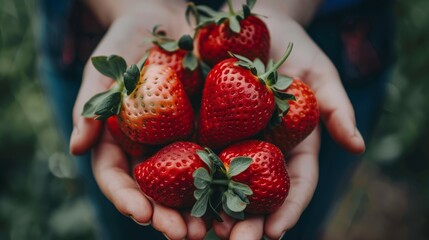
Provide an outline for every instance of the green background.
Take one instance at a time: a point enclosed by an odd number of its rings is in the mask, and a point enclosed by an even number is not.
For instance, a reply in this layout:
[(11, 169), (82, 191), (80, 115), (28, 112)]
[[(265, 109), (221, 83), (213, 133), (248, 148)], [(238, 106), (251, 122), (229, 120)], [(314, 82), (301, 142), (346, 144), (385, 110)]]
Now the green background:
[[(0, 239), (94, 239), (91, 211), (79, 185), (73, 165), (64, 152), (62, 143), (57, 134), (48, 103), (43, 94), (37, 75), (37, 59), (35, 42), (36, 26), (36, 2), (29, 0), (0, 0)], [(327, 230), (323, 239), (427, 239), (429, 235), (429, 115), (429, 81), (427, 77), (429, 70), (429, 0), (397, 0), (396, 9), (397, 38), (395, 42), (398, 57), (388, 89), (388, 95), (384, 105), (382, 119), (373, 138), (369, 143), (368, 151), (355, 173), (351, 181), (344, 190), (330, 218), (326, 223)]]

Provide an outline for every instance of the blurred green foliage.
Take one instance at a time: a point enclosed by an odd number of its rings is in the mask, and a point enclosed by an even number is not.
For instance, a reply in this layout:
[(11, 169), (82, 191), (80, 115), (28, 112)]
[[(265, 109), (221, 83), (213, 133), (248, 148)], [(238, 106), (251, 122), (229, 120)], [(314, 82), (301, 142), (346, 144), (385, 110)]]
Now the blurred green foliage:
[[(35, 0), (0, 0), (0, 116), (0, 206), (0, 239), (93, 239), (92, 224), (90, 210), (74, 173), (73, 165), (64, 153), (64, 147), (58, 135), (40, 85), (37, 79), (37, 60), (35, 41), (37, 17)], [(398, 0), (396, 9), (398, 29), (396, 43), (398, 60), (392, 75), (382, 119), (369, 147), (368, 161), (394, 182), (399, 182), (406, 185), (414, 195), (407, 196), (414, 205), (406, 214), (407, 220), (415, 224), (413, 239), (418, 239), (422, 236), (428, 236), (429, 222), (429, 163), (429, 109), (426, 105), (429, 99), (429, 83), (426, 79), (429, 68), (429, 0)], [(368, 191), (368, 185), (351, 186), (361, 193)], [(360, 180), (365, 179), (364, 175), (373, 173), (358, 171), (356, 178)], [(353, 209), (361, 203), (354, 198)]]
[(78, 183), (74, 178), (73, 167), (65, 154), (40, 85), (37, 78), (37, 57), (35, 49), (36, 11), (36, 1), (17, 0), (0, 0), (0, 115), (0, 154), (0, 239), (9, 239), (13, 240), (28, 239), (92, 239), (92, 227), (89, 210)]
[[(405, 1), (397, 1), (396, 11), (397, 15), (397, 51), (398, 61), (393, 72), (386, 102), (384, 108), (384, 113), (371, 145), (369, 159), (375, 162), (387, 175), (398, 180), (404, 180), (419, 190), (419, 194), (423, 195), (425, 199), (429, 199), (429, 137), (429, 108), (426, 104), (429, 100), (429, 83), (427, 76), (429, 69), (429, 1), (421, 0)], [(429, 206), (425, 203), (422, 207), (429, 211)]]

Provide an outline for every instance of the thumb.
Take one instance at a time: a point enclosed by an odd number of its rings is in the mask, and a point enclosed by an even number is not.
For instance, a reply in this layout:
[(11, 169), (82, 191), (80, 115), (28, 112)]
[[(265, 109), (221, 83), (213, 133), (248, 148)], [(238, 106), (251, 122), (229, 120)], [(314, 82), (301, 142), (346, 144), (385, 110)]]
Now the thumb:
[(98, 140), (103, 122), (101, 121), (90, 118), (86, 118), (81, 115), (85, 103), (97, 93), (105, 91), (109, 89), (113, 81), (113, 80), (103, 76), (89, 63), (87, 63), (83, 76), (82, 84), (75, 103), (73, 111), (73, 130), (70, 141), (70, 153), (74, 155), (79, 155), (84, 153), (90, 149)]

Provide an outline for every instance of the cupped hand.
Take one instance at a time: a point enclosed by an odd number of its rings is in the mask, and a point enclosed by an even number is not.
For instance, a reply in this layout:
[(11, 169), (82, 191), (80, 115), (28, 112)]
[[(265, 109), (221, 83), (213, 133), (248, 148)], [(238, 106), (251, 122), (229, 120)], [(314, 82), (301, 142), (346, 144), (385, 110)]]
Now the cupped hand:
[(107, 130), (104, 130), (99, 143), (94, 146), (92, 157), (92, 168), (96, 181), (104, 195), (112, 202), (119, 212), (130, 217), (137, 223), (141, 225), (146, 225), (150, 224), (155, 229), (161, 232), (170, 239), (203, 239), (206, 233), (207, 228), (203, 220), (199, 218), (192, 217), (188, 211), (184, 211), (180, 212), (156, 203), (145, 196), (141, 191), (131, 176), (133, 167), (128, 159)]
[[(150, 224), (157, 230), (163, 233), (170, 239), (203, 239), (206, 233), (206, 226), (201, 219), (191, 217), (188, 212), (180, 212), (158, 204), (150, 200), (142, 193), (132, 177), (132, 168), (128, 159), (107, 130), (103, 126), (103, 122), (82, 117), (81, 115), (85, 102), (97, 93), (105, 91), (112, 85), (113, 80), (100, 74), (92, 65), (89, 60), (85, 67), (81, 87), (73, 111), (73, 120), (74, 128), (70, 142), (70, 153), (77, 155), (92, 149), (92, 169), (97, 183), (103, 193), (121, 213), (132, 218), (138, 223), (144, 225)], [(163, 4), (174, 5), (164, 1), (152, 1), (147, 7), (137, 6), (132, 11), (128, 11), (126, 15), (118, 16), (111, 24), (108, 31), (91, 56), (107, 55), (106, 56), (114, 54), (122, 56), (128, 64), (137, 63), (151, 44), (145, 38), (150, 37), (150, 32), (154, 26), (160, 24), (162, 29), (171, 37), (179, 37), (189, 31), (184, 18), (185, 5), (181, 5), (176, 8), (163, 6)], [(141, 4), (147, 4), (149, 1), (140, 1)], [(183, 8), (183, 12), (178, 10)], [(175, 21), (170, 20), (175, 17)]]
[[(279, 1), (272, 4), (257, 4), (254, 9), (256, 13), (268, 17), (264, 19), (270, 31), (271, 37), (271, 56), (274, 60), (278, 60), (284, 52), (289, 42), (294, 43), (294, 49), (289, 57), (279, 70), (279, 73), (300, 79), (307, 83), (315, 93), (318, 102), (321, 118), (333, 139), (351, 153), (362, 153), (365, 149), (365, 143), (357, 128), (353, 108), (339, 77), (337, 70), (331, 61), (306, 33), (303, 27), (287, 15), (287, 4)], [(223, 214), (224, 223), (213, 222), (213, 227), (216, 234), (223, 239), (259, 239), (263, 236), (273, 239), (279, 239), (286, 231), (294, 226), (313, 196), (318, 181), (318, 158), (320, 142), (320, 130), (316, 130), (290, 152), (287, 158), (289, 172), (291, 179), (291, 186), (289, 194), (284, 203), (277, 211), (266, 216), (257, 215), (251, 216), (242, 221), (237, 221)]]
[(318, 155), (320, 144), (320, 133), (319, 129), (315, 129), (306, 139), (293, 149), (287, 157), (287, 167), (290, 179), (290, 188), (288, 196), (282, 206), (274, 212), (266, 216), (260, 215), (253, 215), (247, 216), (245, 220), (237, 221), (223, 213), (221, 215), (224, 222), (213, 221), (213, 228), (217, 236), (223, 239), (252, 239), (259, 240), (264, 236), (270, 239), (279, 239), (285, 232), (293, 227), (310, 201), (314, 193), (317, 184), (318, 176)]

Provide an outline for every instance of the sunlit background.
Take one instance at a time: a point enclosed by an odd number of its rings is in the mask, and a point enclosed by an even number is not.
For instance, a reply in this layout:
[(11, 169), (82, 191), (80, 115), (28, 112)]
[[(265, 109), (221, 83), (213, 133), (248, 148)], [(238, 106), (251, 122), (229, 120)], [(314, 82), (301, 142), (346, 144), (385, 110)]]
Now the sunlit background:
[[(73, 165), (64, 152), (62, 143), (56, 131), (47, 100), (44, 96), (37, 75), (37, 58), (35, 50), (36, 12), (36, 2), (29, 0), (0, 0), (0, 186), (0, 239), (94, 239), (90, 211), (76, 176)], [(337, 204), (327, 223), (326, 240), (337, 239), (429, 239), (429, 57), (429, 0), (398, 0), (396, 4), (397, 26), (397, 58), (383, 111), (383, 116), (375, 135), (369, 144), (369, 149)]]

